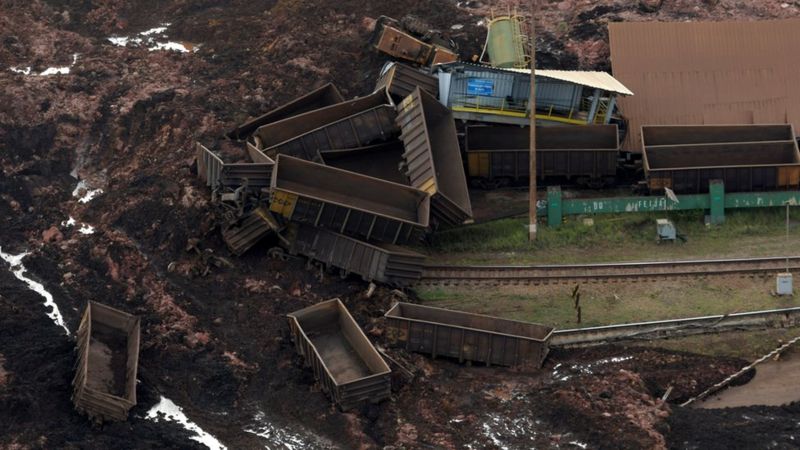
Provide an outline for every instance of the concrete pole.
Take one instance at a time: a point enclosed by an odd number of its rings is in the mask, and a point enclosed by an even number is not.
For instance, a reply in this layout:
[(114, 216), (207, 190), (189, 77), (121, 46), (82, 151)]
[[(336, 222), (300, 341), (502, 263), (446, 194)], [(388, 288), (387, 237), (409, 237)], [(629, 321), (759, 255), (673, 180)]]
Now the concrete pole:
[(535, 38), (535, 16), (537, 12), (537, 7), (536, 0), (533, 0), (530, 24), (530, 34), (529, 38), (530, 50), (530, 67), (531, 71), (530, 82), (529, 107), (530, 111), (530, 140), (529, 163), (529, 178), (530, 182), (529, 191), (529, 241), (535, 241), (537, 236), (537, 194), (536, 149), (536, 101), (535, 78), (535, 51), (536, 47)]

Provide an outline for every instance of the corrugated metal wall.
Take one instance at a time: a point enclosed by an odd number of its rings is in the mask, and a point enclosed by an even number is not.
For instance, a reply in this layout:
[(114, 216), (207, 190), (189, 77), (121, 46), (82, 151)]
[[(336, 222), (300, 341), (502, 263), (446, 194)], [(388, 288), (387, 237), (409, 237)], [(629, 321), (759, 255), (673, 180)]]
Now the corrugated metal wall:
[(631, 122), (623, 149), (641, 152), (641, 125), (791, 123), (798, 129), (800, 122), (800, 54), (800, 20), (752, 22), (622, 23), (609, 24), (612, 65), (614, 76), (634, 92), (635, 96), (619, 98), (620, 110)]
[[(530, 81), (528, 75), (510, 72), (500, 72), (489, 70), (478, 70), (467, 66), (464, 71), (448, 74), (445, 78), (440, 73), (440, 97), (447, 98), (447, 107), (459, 106), (467, 99), (474, 105), (475, 96), (469, 96), (467, 87), (470, 79), (486, 79), (494, 81), (492, 97), (480, 96), (480, 104), (500, 107), (505, 97), (513, 97), (518, 105), (525, 103), (529, 97), (530, 89)], [(537, 97), (537, 108), (541, 109), (553, 106), (555, 111), (568, 111), (579, 106), (583, 87), (563, 81), (541, 77), (537, 77), (536, 93)], [(442, 81), (449, 79), (449, 88), (442, 90)]]

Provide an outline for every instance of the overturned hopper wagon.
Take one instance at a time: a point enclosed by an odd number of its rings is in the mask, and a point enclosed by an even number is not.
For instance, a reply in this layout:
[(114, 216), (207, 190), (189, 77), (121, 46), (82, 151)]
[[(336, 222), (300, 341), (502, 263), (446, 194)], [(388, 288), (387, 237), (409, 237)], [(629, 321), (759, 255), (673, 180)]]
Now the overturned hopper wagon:
[[(545, 179), (558, 177), (573, 180), (579, 184), (594, 186), (614, 183), (617, 169), (619, 140), (617, 125), (588, 125), (579, 127), (537, 126), (537, 178)], [(529, 178), (530, 171), (529, 162), (529, 128), (506, 126), (468, 126), (465, 133), (465, 147), (469, 177), (473, 179), (483, 180), (483, 184), (502, 184), (508, 181), (515, 182)]]
[(98, 422), (126, 420), (130, 409), (136, 405), (136, 381), (138, 365), (140, 334), (140, 318), (98, 303), (89, 301), (81, 321), (77, 335), (77, 348), (78, 358), (73, 385), (72, 399), (76, 409)]
[(392, 139), (398, 134), (399, 129), (395, 123), (397, 113), (395, 107), (391, 105), (381, 105), (326, 125), (271, 147), (264, 149), (264, 153), (268, 155), (284, 154), (312, 161), (321, 161), (320, 151), (346, 149), (362, 147)]
[(333, 84), (329, 83), (262, 115), (247, 121), (228, 134), (228, 137), (232, 139), (245, 139), (261, 126), (310, 111), (322, 108), (343, 102), (344, 98)]
[(400, 101), (409, 95), (418, 87), (434, 96), (438, 95), (439, 84), (437, 78), (429, 73), (423, 72), (407, 65), (396, 62), (389, 62), (382, 68), (379, 79), (376, 84), (375, 91), (386, 90), (396, 101)]
[(407, 286), (419, 280), (422, 273), (425, 256), (392, 244), (371, 244), (323, 229), (304, 225), (292, 226), (288, 238), (291, 243), (289, 250), (291, 254), (302, 254), (313, 260), (319, 261), (330, 267), (338, 268), (342, 277), (352, 273), (359, 275), (366, 281), (375, 281), (399, 287)]
[(402, 130), (401, 138), (405, 148), (403, 156), (406, 163), (406, 173), (412, 186), (431, 194), (431, 216), (441, 225), (459, 225), (471, 219), (472, 212), (467, 183), (462, 163), (455, 124), (452, 115), (449, 110), (438, 102), (435, 97), (418, 87), (400, 103), (397, 122)]
[(374, 48), (395, 58), (411, 62), (419, 65), (428, 66), (456, 61), (458, 57), (454, 51), (437, 44), (424, 42), (403, 30), (400, 23), (386, 16), (382, 16), (377, 20), (374, 33), (371, 39), (371, 44)]
[(349, 410), (363, 402), (377, 403), (389, 397), (391, 388), (390, 369), (339, 299), (332, 299), (300, 310), (288, 315), (290, 329), (298, 354), (302, 356), (307, 367), (311, 367), (322, 389), (326, 393), (344, 410)]
[(424, 192), (414, 188), (279, 154), (273, 174), (271, 187), (270, 210), (292, 221), (324, 228), (359, 239), (398, 244), (418, 239), (429, 225), (429, 196)]
[(251, 140), (256, 147), (260, 149), (269, 148), (329, 124), (382, 105), (393, 104), (385, 91), (380, 91), (363, 97), (346, 101), (304, 113), (261, 126), (253, 133)]
[(410, 351), (431, 354), (434, 358), (438, 356), (454, 358), (460, 362), (469, 361), (483, 363), (487, 365), (541, 367), (549, 351), (549, 342), (554, 328), (542, 325), (400, 302), (393, 306), (385, 315), (387, 322), (387, 338), (395, 347), (402, 347)]
[(723, 180), (727, 192), (765, 191), (800, 188), (800, 154), (791, 125), (700, 125), (696, 126), (642, 126), (642, 132), (644, 169), (648, 187), (654, 193), (668, 188), (677, 193), (706, 193), (711, 180)]

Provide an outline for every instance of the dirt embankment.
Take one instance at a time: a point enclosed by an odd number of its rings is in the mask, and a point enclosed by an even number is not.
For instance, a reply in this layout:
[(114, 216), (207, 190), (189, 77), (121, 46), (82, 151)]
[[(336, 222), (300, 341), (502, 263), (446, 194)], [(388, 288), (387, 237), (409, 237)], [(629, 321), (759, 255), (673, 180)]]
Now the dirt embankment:
[[(185, 448), (195, 444), (179, 426), (141, 419), (162, 394), (180, 404), (194, 421), (231, 447), (243, 448), (298, 439), (310, 447), (403, 445), (451, 447), (554, 446), (575, 439), (597, 446), (663, 445), (665, 407), (654, 399), (667, 383), (641, 365), (555, 383), (547, 373), (463, 367), (453, 363), (394, 353), (420, 375), (415, 383), (398, 383), (394, 400), (353, 414), (339, 414), (313, 385), (311, 373), (303, 369), (289, 340), (284, 314), (326, 298), (341, 296), (360, 323), (380, 336), (380, 315), (389, 305), (390, 294), (382, 289), (371, 299), (363, 298), (364, 284), (357, 280), (340, 281), (305, 269), (302, 262), (278, 263), (264, 258), (268, 242), (240, 260), (229, 256), (216, 233), (205, 190), (192, 174), (193, 142), (220, 139), (234, 124), (331, 80), (349, 97), (369, 92), (383, 59), (365, 47), (371, 21), (381, 15), (417, 14), (445, 31), (453, 24), (466, 25), (452, 33), (466, 58), (479, 51), (484, 31), (470, 9), (457, 8), (455, 2), (235, 0), (218, 7), (214, 2), (103, 1), (77, 2), (32, 0), (4, 2), (0, 7), (0, 245), (5, 253), (31, 252), (24, 265), (53, 295), (70, 329), (75, 330), (86, 300), (96, 300), (142, 316), (139, 401), (128, 423), (93, 427), (73, 412), (69, 396), (75, 343), (48, 319), (41, 299), (0, 265), (0, 447)], [(550, 68), (603, 67), (602, 31), (573, 31), (577, 24), (607, 21), (612, 16), (663, 19), (681, 16), (641, 13), (634, 7), (600, 10), (586, 2), (566, 2), (570, 9), (549, 3), (543, 15), (548, 28), (567, 22), (566, 41), (556, 29), (544, 28), (540, 55)], [(697, 378), (713, 361), (699, 359), (674, 378), (697, 381), (688, 392), (727, 374), (729, 367), (710, 378)], [(73, 174), (103, 194), (82, 204)], [(148, 47), (173, 40), (191, 51), (150, 51)], [(593, 353), (553, 360), (574, 365), (603, 357)], [(203, 277), (210, 253), (227, 261)], [(605, 413), (612, 414), (607, 427), (588, 426)], [(110, 43), (111, 37), (129, 37), (127, 48)], [(46, 75), (48, 68), (69, 68), (69, 74)], [(200, 251), (186, 251), (191, 239), (200, 239)], [(83, 224), (94, 226), (94, 234), (80, 233)], [(166, 30), (142, 36), (157, 26)], [(722, 0), (710, 11), (729, 6)], [(725, 443), (723, 423), (717, 437)], [(622, 392), (606, 399), (603, 392)]]

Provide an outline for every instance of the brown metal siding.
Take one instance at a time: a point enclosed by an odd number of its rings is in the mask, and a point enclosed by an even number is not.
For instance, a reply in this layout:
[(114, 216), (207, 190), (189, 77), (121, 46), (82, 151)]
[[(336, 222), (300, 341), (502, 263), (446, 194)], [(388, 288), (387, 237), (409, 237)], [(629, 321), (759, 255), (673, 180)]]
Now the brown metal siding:
[(401, 139), (404, 144), (405, 150), (403, 157), (406, 163), (406, 175), (410, 178), (411, 185), (431, 194), (432, 215), (442, 224), (455, 225), (461, 224), (472, 216), (472, 212), (466, 178), (463, 168), (453, 115), (432, 96), (418, 88), (399, 105), (397, 122), (402, 130)]
[(300, 310), (288, 315), (290, 328), (297, 352), (303, 357), (306, 366), (311, 368), (322, 389), (344, 410), (351, 409), (359, 403), (366, 401), (376, 403), (390, 396), (390, 369), (339, 299), (333, 299)]
[(614, 76), (634, 92), (635, 96), (619, 98), (619, 105), (623, 115), (630, 120), (630, 130), (622, 149), (641, 152), (641, 126), (666, 124), (738, 124), (789, 123), (800, 127), (800, 83), (795, 82), (800, 76), (800, 19), (750, 22), (609, 23), (612, 68)]
[(471, 361), (504, 366), (532, 365), (537, 367), (541, 366), (549, 350), (548, 344), (553, 328), (541, 325), (516, 321), (481, 315), (405, 303), (397, 303), (385, 315), (387, 322), (387, 338), (392, 345), (406, 348), (410, 351), (429, 353), (434, 357), (439, 356), (451, 357), (462, 361)]

